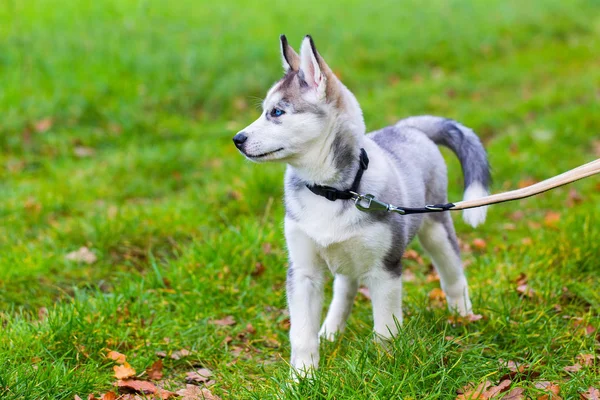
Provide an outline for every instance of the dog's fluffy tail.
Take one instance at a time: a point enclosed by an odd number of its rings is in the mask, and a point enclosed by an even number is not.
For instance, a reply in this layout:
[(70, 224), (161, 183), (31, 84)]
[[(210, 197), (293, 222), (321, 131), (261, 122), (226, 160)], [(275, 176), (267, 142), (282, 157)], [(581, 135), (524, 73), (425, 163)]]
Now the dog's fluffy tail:
[[(477, 135), (470, 129), (453, 120), (430, 116), (418, 116), (401, 120), (396, 124), (400, 127), (409, 126), (421, 130), (435, 143), (450, 148), (458, 157), (462, 167), (464, 178), (464, 200), (472, 200), (489, 195), (490, 169), (486, 152)], [(486, 217), (487, 207), (463, 210), (463, 220), (474, 227), (484, 222)]]

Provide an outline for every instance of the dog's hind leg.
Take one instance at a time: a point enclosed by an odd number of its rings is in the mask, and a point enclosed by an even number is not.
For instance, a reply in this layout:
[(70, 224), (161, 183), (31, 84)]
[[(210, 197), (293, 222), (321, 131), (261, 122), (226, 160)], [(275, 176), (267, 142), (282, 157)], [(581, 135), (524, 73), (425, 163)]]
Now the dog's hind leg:
[(472, 313), (472, 306), (469, 296), (467, 280), (462, 265), (458, 243), (452, 220), (449, 213), (439, 213), (441, 214), (430, 215), (425, 218), (422, 226), (418, 234), (419, 240), (423, 247), (431, 257), (440, 277), (441, 286), (446, 296), (449, 309), (453, 312), (457, 312), (462, 316)]
[(353, 302), (358, 289), (358, 281), (345, 275), (335, 274), (333, 297), (331, 304), (324, 322), (319, 333), (320, 337), (333, 341), (336, 335), (343, 332), (345, 328), (347, 320), (351, 311)]

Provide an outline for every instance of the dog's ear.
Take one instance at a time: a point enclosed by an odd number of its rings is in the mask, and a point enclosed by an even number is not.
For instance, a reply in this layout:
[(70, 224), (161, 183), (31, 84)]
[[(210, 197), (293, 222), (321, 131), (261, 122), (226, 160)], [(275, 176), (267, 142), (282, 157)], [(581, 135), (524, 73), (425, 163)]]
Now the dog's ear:
[(288, 43), (287, 39), (285, 35), (280, 35), (280, 45), (282, 61), (283, 67), (286, 73), (290, 71), (297, 71), (300, 66), (300, 58), (294, 50)]
[(302, 42), (300, 54), (300, 69), (307, 84), (317, 92), (319, 98), (333, 100), (337, 93), (337, 79), (327, 64), (317, 51), (311, 36), (307, 35)]

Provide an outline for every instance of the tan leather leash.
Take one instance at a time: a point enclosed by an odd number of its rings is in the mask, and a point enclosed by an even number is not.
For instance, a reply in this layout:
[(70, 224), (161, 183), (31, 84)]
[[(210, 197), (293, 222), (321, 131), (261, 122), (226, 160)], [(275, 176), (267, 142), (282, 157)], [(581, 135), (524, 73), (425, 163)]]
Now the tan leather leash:
[(376, 200), (373, 195), (367, 194), (360, 194), (352, 192), (356, 207), (363, 211), (384, 211), (395, 212), (403, 215), (407, 214), (426, 213), (463, 210), (510, 201), (521, 199), (533, 196), (590, 176), (600, 173), (600, 159), (593, 161), (553, 177), (526, 187), (502, 193), (495, 194), (472, 200), (444, 204), (428, 205), (422, 208), (411, 208), (396, 206)]

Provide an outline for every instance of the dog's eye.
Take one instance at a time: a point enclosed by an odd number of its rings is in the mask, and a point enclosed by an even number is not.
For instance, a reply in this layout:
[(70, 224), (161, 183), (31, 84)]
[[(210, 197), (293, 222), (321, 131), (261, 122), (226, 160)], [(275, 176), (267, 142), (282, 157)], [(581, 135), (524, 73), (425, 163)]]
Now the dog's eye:
[(273, 117), (279, 117), (284, 114), (286, 112), (278, 108), (273, 108), (270, 114)]

